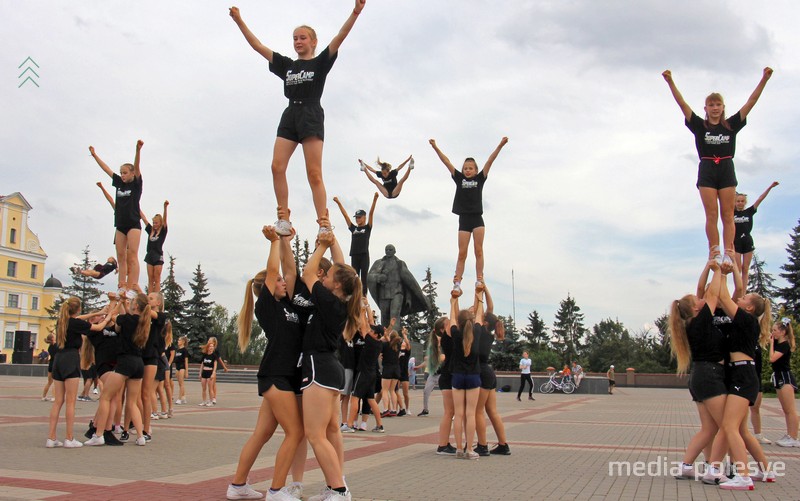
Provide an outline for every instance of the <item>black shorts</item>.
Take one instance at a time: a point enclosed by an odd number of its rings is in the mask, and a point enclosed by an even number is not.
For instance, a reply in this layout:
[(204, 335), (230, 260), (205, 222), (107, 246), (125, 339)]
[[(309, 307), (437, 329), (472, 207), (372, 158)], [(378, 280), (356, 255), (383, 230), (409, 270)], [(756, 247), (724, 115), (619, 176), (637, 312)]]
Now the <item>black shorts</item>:
[(356, 376), (352, 396), (362, 399), (374, 399), (376, 394), (374, 382), (376, 378), (376, 374), (372, 372), (359, 372)]
[(317, 137), (324, 141), (324, 111), (319, 102), (320, 101), (303, 102), (299, 101), (290, 101), (289, 105), (284, 111), (281, 117), (277, 131), (277, 136), (297, 143), (302, 142), (305, 138), (312, 137)]
[(144, 259), (145, 263), (153, 266), (162, 265), (164, 264), (163, 253), (159, 253), (154, 251), (149, 251), (151, 252), (147, 252)]
[(139, 222), (134, 223), (130, 223), (121, 225), (115, 227), (116, 229), (115, 235), (113, 243), (116, 243), (116, 232), (122, 233), (122, 234), (126, 235), (132, 230), (141, 230), (141, 226)]
[(718, 190), (726, 188), (736, 187), (738, 183), (735, 173), (734, 165), (732, 160), (721, 160), (719, 164), (715, 164), (712, 160), (704, 160), (700, 162), (698, 169), (697, 188), (706, 187)]
[(164, 381), (165, 381), (165, 377), (166, 367), (159, 362), (157, 365), (156, 373), (155, 376), (155, 380), (159, 382)]
[(52, 374), (55, 381), (64, 381), (67, 379), (78, 378), (81, 376), (80, 363), (80, 355), (77, 349), (60, 350), (55, 356)]
[(115, 373), (125, 376), (131, 379), (142, 379), (144, 375), (144, 364), (140, 356), (132, 355), (123, 355), (118, 357), (116, 366), (114, 370)]
[(330, 390), (340, 391), (344, 388), (345, 378), (344, 369), (342, 365), (336, 357), (335, 353), (315, 353), (313, 354), (304, 355), (302, 365), (302, 372), (301, 389), (305, 389), (314, 384)]
[(727, 394), (725, 365), (714, 362), (703, 362), (701, 361), (692, 363), (689, 381), (689, 390), (693, 401), (697, 402), (701, 402), (714, 397)]
[(399, 365), (392, 365), (388, 366), (384, 366), (382, 371), (381, 378), (389, 380), (393, 379), (398, 380), (400, 379), (400, 370)]
[(744, 254), (755, 251), (754, 242), (752, 236), (748, 234), (743, 236), (737, 234), (734, 239), (734, 248), (737, 253)]
[(480, 388), (488, 390), (493, 390), (497, 388), (497, 381), (495, 372), (492, 367), (488, 364), (480, 364), (481, 370), (480, 376), (481, 380)]
[(143, 364), (146, 366), (157, 366), (158, 364), (158, 357), (143, 357)]
[(472, 374), (454, 373), (452, 376), (452, 388), (455, 390), (469, 390), (479, 388), (481, 383), (481, 379), (480, 374)]
[(797, 387), (796, 381), (793, 374), (789, 371), (783, 371), (772, 374), (771, 379), (776, 390), (781, 388), (785, 385), (791, 385), (796, 391)]
[(382, 389), (382, 376), (380, 372), (376, 372), (375, 375), (374, 387), (375, 391), (376, 394), (381, 393)]
[(447, 373), (441, 372), (438, 383), (440, 390), (453, 390), (452, 383), (452, 373)]
[(383, 187), (387, 190), (387, 198), (392, 199), (398, 197), (396, 196), (398, 195), (394, 194), (394, 191), (398, 185), (398, 183), (395, 178), (392, 181), (383, 183)]
[(209, 379), (211, 378), (213, 373), (213, 369), (202, 369), (200, 375), (201, 379)]
[(739, 362), (732, 362), (728, 364), (728, 394), (738, 396), (748, 400), (750, 407), (754, 405), (758, 396), (758, 376), (755, 371), (755, 366), (753, 361), (741, 361)]
[(463, 215), (459, 215), (459, 231), (473, 232), (477, 228), (486, 226), (485, 225), (481, 214), (465, 214)]
[(90, 369), (85, 370), (81, 369), (81, 375), (84, 380), (84, 381), (96, 379), (98, 376), (97, 366), (93, 364), (93, 365), (88, 368)]
[(51, 356), (48, 362), (48, 373), (52, 373), (53, 369), (54, 359), (55, 361), (55, 356)]
[(300, 375), (298, 371), (294, 376), (258, 376), (258, 395), (261, 396), (274, 386), (280, 391), (291, 392), (297, 395), (302, 394), (300, 387)]
[(402, 371), (401, 369), (400, 374), (399, 381), (402, 382), (408, 382), (409, 380), (409, 374), (407, 370), (406, 371)]
[(104, 362), (99, 365), (97, 369), (98, 374), (98, 378), (102, 377), (105, 374), (109, 372), (113, 372), (115, 370), (116, 362), (110, 363), (112, 362)]
[(609, 380), (609, 387), (615, 387), (616, 385), (615, 380)]

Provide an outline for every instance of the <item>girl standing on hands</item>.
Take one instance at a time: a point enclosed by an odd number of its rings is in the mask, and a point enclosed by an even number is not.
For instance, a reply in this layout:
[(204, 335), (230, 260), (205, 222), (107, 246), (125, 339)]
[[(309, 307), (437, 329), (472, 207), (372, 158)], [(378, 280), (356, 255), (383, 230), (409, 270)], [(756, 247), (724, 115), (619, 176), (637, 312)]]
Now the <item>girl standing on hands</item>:
[(369, 244), (373, 223), (374, 213), (379, 195), (375, 192), (368, 216), (363, 209), (357, 210), (354, 215), (355, 223), (354, 225), (338, 197), (334, 197), (333, 200), (339, 208), (346, 222), (348, 228), (352, 235), (350, 249), (351, 264), (361, 279), (363, 287), (362, 293), (366, 296), (367, 290), (367, 275), (370, 264), (369, 249)]
[[(326, 193), (322, 173), (322, 158), (324, 135), (324, 113), (320, 103), (326, 78), (338, 55), (338, 49), (349, 33), (365, 5), (366, 0), (356, 0), (354, 9), (338, 33), (321, 53), (316, 57), (317, 38), (315, 31), (306, 25), (295, 28), (293, 36), (294, 47), (299, 59), (294, 60), (275, 52), (261, 43), (245, 24), (237, 7), (231, 7), (230, 14), (251, 47), (269, 61), (269, 70), (284, 81), (284, 94), (289, 100), (289, 105), (282, 115), (273, 152), (272, 169), (274, 190), (278, 206), (289, 210), (289, 192), (286, 174), (289, 161), (298, 144), (302, 144), (308, 179), (311, 188), (317, 219), (326, 216)], [(276, 224), (277, 234), (286, 236), (291, 233), (291, 221), (281, 219)]]
[(115, 225), (116, 231), (114, 240), (119, 268), (119, 288), (139, 290), (139, 271), (138, 250), (141, 236), (140, 213), (139, 203), (142, 193), (142, 175), (139, 167), (140, 161), (140, 152), (144, 141), (138, 140), (136, 146), (135, 158), (133, 164), (126, 163), (121, 166), (119, 175), (113, 172), (106, 163), (97, 156), (93, 146), (89, 146), (89, 151), (102, 170), (112, 178), (112, 185), (116, 188), (115, 213)]
[(749, 280), (749, 271), (753, 253), (755, 249), (753, 239), (750, 234), (753, 226), (753, 217), (756, 212), (759, 205), (764, 200), (771, 190), (780, 184), (775, 181), (763, 192), (752, 206), (745, 208), (747, 203), (747, 195), (743, 193), (737, 193), (735, 199), (734, 221), (735, 227), (734, 247), (735, 253), (735, 260), (742, 273), (742, 292), (746, 293)]
[(152, 226), (142, 212), (141, 216), (142, 220), (145, 224), (145, 231), (148, 235), (145, 259), (144, 260), (147, 265), (148, 285), (148, 292), (160, 292), (161, 275), (164, 262), (163, 257), (163, 245), (167, 236), (167, 208), (170, 202), (165, 200), (163, 208), (163, 215), (157, 214), (153, 217)]
[[(734, 219), (733, 215), (735, 191), (737, 184), (733, 161), (737, 134), (746, 124), (746, 118), (756, 103), (773, 72), (768, 66), (763, 71), (763, 76), (748, 100), (737, 113), (730, 117), (725, 118), (725, 107), (722, 96), (718, 93), (712, 93), (706, 98), (704, 108), (706, 115), (705, 121), (697, 116), (686, 102), (674, 83), (670, 70), (666, 70), (662, 74), (685, 118), (685, 124), (695, 136), (695, 144), (700, 159), (697, 183), (705, 213), (705, 229), (709, 247), (709, 257), (715, 259), (727, 269), (732, 266), (734, 255)], [(720, 242), (717, 220), (722, 217), (723, 231), (724, 257), (720, 250)]]
[(501, 150), (508, 142), (508, 137), (503, 137), (498, 145), (487, 160), (482, 170), (478, 172), (477, 162), (471, 157), (466, 158), (460, 171), (456, 170), (450, 160), (438, 147), (434, 139), (428, 140), (440, 159), (449, 171), (453, 180), (456, 184), (456, 191), (452, 208), (452, 212), (459, 216), (458, 248), (458, 256), (454, 279), (453, 292), (461, 292), (461, 282), (470, 240), (474, 235), (474, 251), (476, 263), (477, 286), (482, 286), (484, 278), (483, 273), (484, 268), (483, 245), (485, 230), (483, 218), (482, 191), (492, 165)]

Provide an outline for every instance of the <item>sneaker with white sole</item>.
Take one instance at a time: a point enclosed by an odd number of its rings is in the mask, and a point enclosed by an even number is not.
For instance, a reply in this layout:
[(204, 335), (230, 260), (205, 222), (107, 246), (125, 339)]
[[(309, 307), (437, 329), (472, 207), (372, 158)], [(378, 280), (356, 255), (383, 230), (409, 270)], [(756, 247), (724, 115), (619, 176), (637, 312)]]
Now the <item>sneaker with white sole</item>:
[(793, 438), (787, 434), (788, 435), (785, 435), (780, 439), (775, 442), (777, 446), (786, 447), (795, 447), (799, 446), (797, 444), (796, 446), (797, 440)]
[(414, 160), (413, 157), (412, 157), (409, 162), (409, 170), (413, 170), (415, 166)]
[(158, 420), (159, 418), (159, 417), (158, 413), (153, 412), (150, 416), (151, 420)]
[(179, 405), (183, 404), (182, 403), (182, 401), (179, 397), (178, 399), (175, 399), (174, 404)]
[(340, 427), (340, 431), (342, 432), (346, 432), (350, 427), (345, 423), (342, 423)]
[(286, 487), (289, 493), (293, 496), (298, 499), (302, 499), (303, 489), (303, 483), (299, 482), (293, 482)]
[(141, 436), (137, 438), (135, 443), (139, 446), (145, 446), (147, 442), (145, 437), (143, 436)]
[(772, 441), (764, 436), (763, 434), (754, 434), (754, 436), (758, 441), (759, 443), (764, 445), (768, 445), (772, 444)]
[(739, 475), (735, 475), (733, 478), (724, 483), (720, 483), (719, 488), (726, 490), (754, 490), (754, 486), (753, 481), (750, 477), (743, 477)]
[(229, 484), (227, 491), (226, 498), (229, 500), (252, 499), (262, 499), (263, 495), (257, 491), (254, 490), (249, 484), (245, 483), (244, 485), (240, 486), (236, 486)]
[(359, 431), (367, 431), (368, 429), (368, 425), (366, 421), (362, 421), (358, 428)]
[(205, 401), (203, 401), (199, 403), (198, 406), (203, 406), (201, 407), (207, 406), (207, 402)]
[(69, 439), (64, 441), (64, 448), (79, 448), (83, 446), (83, 443), (82, 443), (77, 440), (73, 439), (69, 440)]
[(98, 388), (94, 388), (92, 391), (93, 394), (98, 395), (99, 393), (99, 392)]
[(363, 162), (364, 161), (359, 160), (359, 166), (360, 164), (359, 170), (362, 172), (366, 171), (365, 170), (365, 166)]
[(46, 441), (46, 448), (54, 448), (63, 447), (64, 443), (56, 439), (49, 439), (49, 437)]
[(298, 501), (299, 498), (294, 496), (291, 492), (288, 486), (285, 486), (280, 489), (276, 491), (268, 490), (265, 497), (266, 501)]
[(349, 491), (347, 491), (343, 494), (340, 493), (326, 486), (319, 495), (313, 496), (307, 499), (310, 501), (351, 501), (351, 495)]
[(461, 285), (461, 283), (459, 282), (454, 282), (452, 290), (452, 292), (458, 294), (462, 292)]
[(724, 476), (718, 468), (712, 467), (708, 467), (701, 480), (705, 484), (711, 485), (715, 485), (720, 483), (720, 481)]
[(383, 426), (381, 425), (377, 425), (379, 426), (375, 426), (371, 431), (374, 433), (384, 433), (385, 431)]
[(759, 469), (749, 477), (754, 481), (758, 481), (771, 483), (776, 481), (776, 475), (774, 471), (770, 471), (765, 473)]
[(357, 431), (355, 427), (350, 427), (347, 425), (343, 425), (342, 430), (341, 428), (341, 433), (356, 433)]
[(693, 480), (697, 479), (696, 471), (693, 465), (682, 464), (680, 468), (680, 472), (674, 476), (675, 479), (682, 480)]
[(84, 443), (83, 445), (90, 446), (100, 446), (105, 445), (105, 441), (103, 436), (99, 436), (95, 435), (94, 436), (85, 442)]
[(276, 233), (281, 236), (287, 236), (291, 235), (292, 229), (292, 225), (290, 221), (279, 219), (274, 226)]
[(472, 450), (465, 450), (463, 453), (462, 459), (471, 460), (475, 460), (479, 459), (480, 455), (480, 454)]

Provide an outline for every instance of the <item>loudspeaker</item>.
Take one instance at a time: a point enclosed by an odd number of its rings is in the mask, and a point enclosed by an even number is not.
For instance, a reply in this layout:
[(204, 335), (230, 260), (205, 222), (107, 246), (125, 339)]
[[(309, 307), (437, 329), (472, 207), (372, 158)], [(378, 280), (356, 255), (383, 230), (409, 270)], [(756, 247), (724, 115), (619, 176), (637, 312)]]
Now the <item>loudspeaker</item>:
[(33, 352), (32, 351), (20, 352), (16, 351), (12, 353), (12, 364), (32, 364), (33, 360), (32, 356)]
[(31, 331), (22, 331), (19, 330), (15, 331), (14, 352), (31, 352)]

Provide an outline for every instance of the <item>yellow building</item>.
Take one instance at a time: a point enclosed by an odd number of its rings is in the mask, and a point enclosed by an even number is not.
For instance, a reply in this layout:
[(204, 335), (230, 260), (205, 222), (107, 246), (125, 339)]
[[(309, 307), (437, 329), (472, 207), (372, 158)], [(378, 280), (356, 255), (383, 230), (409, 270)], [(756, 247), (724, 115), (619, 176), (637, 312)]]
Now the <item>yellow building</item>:
[(1, 353), (6, 354), (6, 362), (11, 362), (14, 345), (15, 331), (30, 331), (36, 354), (47, 346), (44, 340), (48, 334), (54, 330), (54, 323), (47, 312), (61, 292), (62, 284), (52, 276), (45, 281), (45, 262), (47, 255), (41, 247), (38, 238), (28, 227), (28, 212), (33, 208), (19, 192), (5, 196), (0, 195), (0, 332), (2, 336)]

